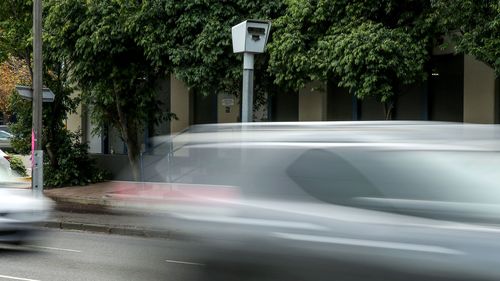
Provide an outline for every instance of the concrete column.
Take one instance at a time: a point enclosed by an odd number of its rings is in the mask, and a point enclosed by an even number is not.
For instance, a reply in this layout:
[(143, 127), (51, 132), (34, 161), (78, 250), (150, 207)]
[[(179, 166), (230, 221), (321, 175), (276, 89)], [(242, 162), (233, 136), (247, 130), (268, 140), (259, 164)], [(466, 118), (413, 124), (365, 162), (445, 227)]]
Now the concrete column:
[(492, 68), (470, 56), (465, 55), (464, 58), (464, 122), (473, 123), (481, 123), (490, 124), (495, 123), (495, 118), (496, 112), (495, 108), (496, 100), (495, 74)]
[(171, 75), (171, 106), (170, 110), (177, 115), (179, 120), (171, 120), (171, 133), (176, 133), (188, 127), (190, 124), (189, 115), (190, 117), (189, 94), (189, 90), (187, 86), (173, 75)]
[(316, 81), (307, 84), (304, 88), (299, 91), (299, 121), (327, 121), (327, 104), (326, 85), (322, 82)]

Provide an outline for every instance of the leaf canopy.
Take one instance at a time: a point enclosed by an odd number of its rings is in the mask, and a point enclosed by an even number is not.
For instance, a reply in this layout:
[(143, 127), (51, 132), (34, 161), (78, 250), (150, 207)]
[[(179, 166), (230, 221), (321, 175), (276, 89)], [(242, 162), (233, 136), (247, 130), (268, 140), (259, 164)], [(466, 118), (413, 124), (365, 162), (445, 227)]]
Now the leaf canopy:
[(290, 0), (286, 13), (276, 21), (274, 37), (269, 46), (271, 57), (268, 71), (276, 75), (276, 83), (299, 89), (312, 80), (326, 80), (334, 76), (340, 87), (345, 87), (359, 98), (374, 96), (385, 102), (398, 93), (399, 87), (426, 79), (425, 65), (429, 58), (439, 27), (430, 1), (412, 0), (390, 0), (376, 1), (356, 0), (352, 1), (338, 0)]

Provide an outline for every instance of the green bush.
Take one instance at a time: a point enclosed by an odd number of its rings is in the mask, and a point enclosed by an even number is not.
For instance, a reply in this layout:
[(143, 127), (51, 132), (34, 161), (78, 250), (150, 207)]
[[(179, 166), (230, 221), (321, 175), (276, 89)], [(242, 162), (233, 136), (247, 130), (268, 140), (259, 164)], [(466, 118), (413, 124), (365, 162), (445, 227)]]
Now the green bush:
[(23, 177), (27, 176), (27, 172), (26, 168), (23, 163), (21, 157), (14, 155), (12, 155), (10, 159), (10, 166), (13, 172), (14, 173), (19, 176)]
[(56, 187), (80, 185), (105, 181), (108, 177), (107, 173), (97, 167), (94, 160), (89, 157), (88, 152), (88, 144), (80, 142), (79, 134), (66, 131), (67, 135), (66, 137), (59, 139), (61, 140), (53, 150), (58, 155), (56, 163), (51, 163), (48, 153), (44, 153), (44, 185), (48, 187)]

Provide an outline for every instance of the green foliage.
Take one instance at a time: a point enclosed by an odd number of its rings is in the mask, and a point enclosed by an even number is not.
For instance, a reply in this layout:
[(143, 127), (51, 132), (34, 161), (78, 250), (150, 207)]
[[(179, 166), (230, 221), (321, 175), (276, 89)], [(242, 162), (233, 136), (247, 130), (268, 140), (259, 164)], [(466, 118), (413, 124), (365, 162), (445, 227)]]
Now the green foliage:
[[(98, 125), (111, 125), (119, 130), (123, 139), (127, 144), (130, 162), (134, 171), (137, 167), (137, 159), (139, 154), (138, 135), (147, 120), (152, 123), (172, 117), (159, 109), (159, 103), (156, 97), (156, 89), (159, 80), (168, 78), (168, 73), (172, 72), (200, 93), (205, 94), (220, 92), (238, 94), (241, 90), (241, 56), (232, 54), (230, 27), (247, 17), (272, 18), (282, 9), (281, 1), (208, 1), (147, 0), (143, 1), (125, 0), (86, 1), (76, 0), (47, 0), (46, 5), (46, 15), (45, 30), (51, 32), (45, 37), (60, 61), (67, 61), (66, 67), (71, 71), (72, 81), (82, 90), (83, 98), (92, 109), (92, 119)], [(256, 77), (256, 93), (268, 91), (271, 79)], [(256, 67), (266, 64), (258, 61)], [(267, 60), (264, 55), (260, 60)]]
[(10, 161), (10, 166), (13, 172), (17, 175), (23, 177), (27, 176), (27, 172), (26, 168), (23, 163), (21, 158), (19, 156), (13, 155), (12, 155), (9, 161)]
[(18, 153), (23, 155), (27, 155), (31, 153), (31, 138), (32, 116), (32, 108), (30, 103), (22, 99), (18, 94), (14, 94), (10, 96), (9, 106), (10, 110), (14, 115), (15, 122), (11, 123), (10, 127), (13, 137), (11, 141), (12, 148)]
[[(102, 180), (102, 172), (98, 171), (90, 160), (83, 144), (80, 144), (76, 137), (65, 128), (64, 122), (67, 118), (67, 114), (73, 112), (79, 102), (79, 98), (72, 98), (73, 88), (69, 86), (67, 61), (55, 54), (53, 45), (45, 39), (44, 46), (44, 65), (43, 74), (44, 86), (48, 87), (56, 94), (54, 102), (43, 104), (43, 121), (42, 144), (45, 157), (44, 166), (45, 172), (44, 185), (49, 186), (56, 186), (82, 184)], [(16, 0), (14, 1), (5, 1), (0, 4), (0, 50), (7, 55), (22, 58), (29, 62), (31, 61), (31, 45), (30, 41), (32, 21), (32, 0)], [(18, 94), (10, 95), (9, 110), (14, 115), (16, 120), (11, 126), (11, 131), (14, 136), (11, 142), (13, 147), (20, 154), (31, 154), (31, 142), (32, 110), (31, 103), (21, 99)]]
[[(236, 95), (241, 93), (242, 54), (233, 54), (232, 48), (231, 31), (232, 26), (248, 18), (273, 19), (283, 14), (285, 10), (284, 1), (248, 1), (244, 0), (228, 1), (209, 0), (205, 1), (192, 1), (164, 0), (162, 1), (143, 1), (143, 12), (133, 18), (139, 42), (144, 48), (148, 57), (163, 63), (168, 63), (173, 73), (200, 94), (224, 93)], [(272, 79), (266, 71), (267, 66), (268, 54), (263, 54), (256, 57), (256, 64), (255, 91), (258, 96), (271, 90)]]
[[(151, 12), (148, 5), (156, 5), (162, 1), (109, 0), (101, 1), (61, 0), (48, 0), (46, 4), (47, 12), (45, 28), (51, 32), (45, 37), (52, 48), (51, 53), (60, 61), (65, 61), (66, 70), (71, 72), (71, 81), (81, 89), (84, 102), (92, 108), (92, 121), (99, 127), (110, 125), (118, 129), (127, 145), (130, 163), (135, 176), (138, 176), (139, 134), (147, 121), (154, 123), (173, 117), (172, 115), (159, 110), (160, 103), (156, 96), (158, 82), (168, 77), (167, 72), (171, 69), (167, 59), (159, 53), (164, 47), (168, 47), (167, 42), (160, 42), (161, 45), (149, 46), (153, 39), (141, 36), (142, 33), (151, 32), (151, 27), (138, 25), (147, 12)], [(163, 22), (159, 18), (154, 23)]]
[(44, 185), (50, 187), (57, 187), (75, 185), (88, 185), (86, 184), (105, 181), (109, 177), (107, 173), (97, 168), (96, 167), (95, 161), (88, 156), (88, 144), (80, 142), (80, 136), (81, 135), (67, 131), (63, 132), (67, 135), (63, 137), (57, 147), (56, 152), (58, 156), (56, 165), (52, 165), (49, 155), (45, 155), (44, 164)]
[(271, 54), (269, 70), (276, 75), (276, 83), (299, 89), (312, 80), (326, 80), (331, 77), (335, 77), (339, 85), (345, 87), (359, 98), (374, 96), (382, 102), (390, 101), (398, 92), (400, 87), (425, 79), (425, 65), (430, 56), (434, 40), (438, 32), (435, 18), (430, 1), (411, 0), (359, 1), (325, 0), (290, 0), (286, 14), (276, 21), (273, 39), (268, 48)]
[[(46, 38), (53, 47), (52, 51), (59, 59), (70, 62), (67, 66), (72, 72), (71, 80), (82, 89), (85, 101), (93, 108), (92, 112), (94, 121), (101, 125), (110, 123), (121, 131), (122, 122), (126, 122), (130, 126), (139, 126), (146, 117), (158, 117), (157, 103), (155, 97), (155, 88), (158, 77), (165, 76), (164, 69), (158, 69), (151, 66), (153, 62), (148, 60), (142, 47), (137, 44), (134, 34), (130, 29), (129, 22), (131, 16), (140, 12), (140, 5), (135, 1), (91, 1), (68, 0), (64, 1), (47, 1), (48, 12), (46, 23), (47, 30), (51, 31)], [(123, 113), (127, 120), (119, 120), (119, 109)]]
[(0, 1), (0, 61), (2, 61), (10, 55), (28, 60), (29, 60), (31, 52), (30, 30), (32, 25), (32, 0), (10, 0), (8, 1)]
[(495, 0), (477, 1), (471, 1), (435, 0), (435, 8), (443, 27), (448, 30), (452, 31), (452, 37), (453, 41), (456, 45), (456, 51), (471, 55), (491, 66), (495, 71), (497, 76), (500, 75), (500, 2)]
[[(44, 185), (48, 187), (56, 187), (76, 185), (83, 185), (106, 180), (107, 174), (97, 168), (93, 160), (89, 157), (87, 144), (80, 143), (80, 133), (72, 133), (65, 128), (60, 115), (56, 118), (49, 117), (57, 111), (53, 107), (45, 104), (43, 111), (43, 122), (46, 123), (43, 133), (44, 163)], [(14, 136), (11, 142), (14, 149), (19, 153), (27, 155), (31, 153), (31, 126), (32, 118), (31, 103), (21, 99), (18, 95), (11, 95), (11, 110), (16, 113), (16, 117), (17, 121), (10, 126)]]

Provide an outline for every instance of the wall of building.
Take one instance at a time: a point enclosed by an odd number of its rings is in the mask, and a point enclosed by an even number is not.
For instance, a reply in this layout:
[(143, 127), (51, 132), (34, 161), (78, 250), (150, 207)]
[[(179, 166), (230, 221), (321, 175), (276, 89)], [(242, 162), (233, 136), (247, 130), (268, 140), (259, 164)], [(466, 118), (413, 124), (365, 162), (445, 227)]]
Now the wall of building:
[[(75, 113), (71, 113), (67, 116), (66, 123), (66, 128), (71, 131), (73, 132), (77, 132), (83, 129), (82, 126), (83, 121), (82, 118), (82, 106), (80, 102), (80, 104), (77, 108)], [(74, 91), (72, 95), (71, 94), (71, 98), (75, 98), (79, 96), (80, 95), (80, 91)]]
[(96, 126), (91, 122), (91, 117), (89, 113), (88, 112), (82, 116), (86, 119), (84, 119), (87, 123), (85, 131), (84, 130), (85, 137), (89, 144), (89, 153), (103, 153), (102, 136), (100, 135), (93, 135), (92, 132)]
[[(171, 79), (165, 79), (160, 81), (158, 87), (158, 92), (157, 97), (160, 103), (160, 110), (163, 112), (171, 112), (171, 104), (170, 106), (171, 100), (170, 96), (171, 94)], [(167, 121), (163, 121), (158, 124), (155, 124), (153, 129), (151, 125), (148, 128), (148, 133), (147, 137), (151, 137), (170, 134), (171, 130), (170, 128), (171, 122)]]
[(432, 67), (432, 74), (428, 77), (429, 89), (428, 105), (429, 107), (429, 119), (435, 121), (440, 121), (463, 122), (464, 94), (464, 59), (463, 55), (442, 55), (434, 56), (431, 61)]
[(384, 105), (373, 97), (367, 97), (362, 100), (358, 101), (360, 104), (360, 113), (359, 120), (385, 120), (386, 118), (384, 110)]
[(171, 89), (170, 102), (170, 108), (171, 112), (175, 113), (179, 120), (172, 120), (170, 125), (171, 127), (171, 133), (179, 132), (186, 128), (190, 125), (190, 99), (189, 90), (187, 86), (181, 81), (174, 76), (176, 75), (171, 75), (170, 85)]
[(215, 93), (206, 95), (193, 91), (191, 97), (191, 105), (190, 109), (192, 118), (190, 124), (206, 124), (217, 123), (218, 113), (217, 109), (218, 107), (218, 97)]
[(238, 122), (239, 117), (240, 113), (239, 100), (236, 96), (224, 94), (219, 94), (217, 102), (217, 115), (218, 113), (217, 119), (218, 123), (233, 123)]
[(464, 61), (464, 122), (475, 123), (495, 123), (496, 119), (496, 99), (495, 74), (492, 68), (470, 56), (465, 56)]
[(427, 82), (417, 84), (409, 85), (403, 88), (401, 93), (398, 97), (396, 103), (396, 107), (394, 113), (395, 119), (402, 120), (427, 120), (426, 107), (426, 92)]
[(308, 83), (304, 88), (299, 91), (299, 121), (323, 121), (327, 120), (327, 104), (326, 83), (317, 81), (313, 81), (315, 82)]
[(329, 80), (327, 86), (327, 121), (346, 121), (356, 119), (352, 117), (355, 112), (353, 112), (353, 98), (346, 88), (338, 87), (338, 82), (334, 80)]
[(299, 121), (299, 100), (298, 93), (292, 92), (289, 93), (285, 92), (275, 92), (269, 100), (271, 104), (270, 105), (270, 117), (271, 121), (280, 122), (295, 121)]

